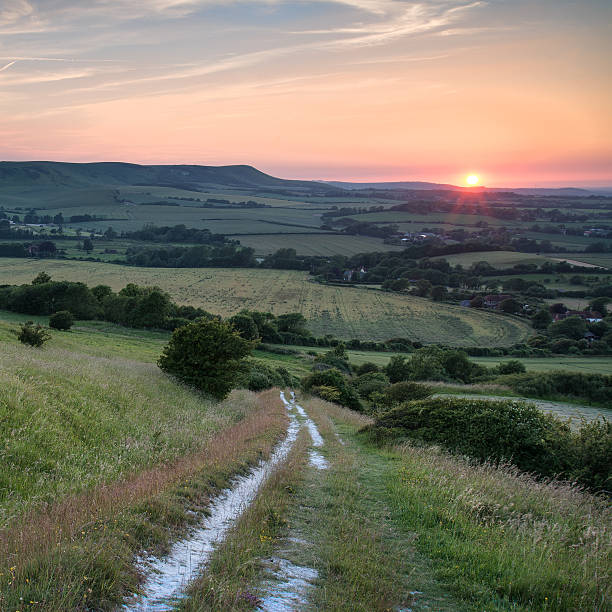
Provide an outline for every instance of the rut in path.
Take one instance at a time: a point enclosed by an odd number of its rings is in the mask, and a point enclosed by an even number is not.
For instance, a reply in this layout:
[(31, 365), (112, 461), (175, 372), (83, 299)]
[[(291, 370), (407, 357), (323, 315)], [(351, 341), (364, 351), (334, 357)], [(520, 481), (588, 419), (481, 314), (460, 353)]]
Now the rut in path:
[[(261, 462), (246, 475), (237, 477), (228, 488), (222, 491), (210, 504), (210, 513), (188, 537), (175, 543), (167, 556), (160, 558), (146, 558), (139, 561), (140, 568), (147, 577), (139, 595), (124, 604), (123, 610), (137, 612), (159, 612), (172, 610), (179, 601), (186, 596), (185, 592), (189, 583), (202, 573), (216, 546), (223, 541), (230, 529), (255, 499), (260, 488), (274, 470), (287, 459), (303, 422), (308, 429), (315, 447), (323, 446), (323, 440), (316, 426), (303, 409), (295, 403), (295, 396), (292, 391), (290, 402), (281, 391), (280, 396), (287, 408), (290, 422), (285, 438), (276, 446), (268, 460)], [(312, 580), (312, 575), (307, 572), (299, 577), (300, 570), (308, 570), (281, 561), (282, 573), (277, 574), (280, 580), (292, 580), (294, 586), (307, 575)], [(310, 464), (322, 470), (327, 467), (327, 461), (316, 449), (310, 449)], [(291, 610), (296, 608), (286, 607), (272, 605), (269, 610)], [(298, 420), (293, 411), (294, 407), (302, 419)]]

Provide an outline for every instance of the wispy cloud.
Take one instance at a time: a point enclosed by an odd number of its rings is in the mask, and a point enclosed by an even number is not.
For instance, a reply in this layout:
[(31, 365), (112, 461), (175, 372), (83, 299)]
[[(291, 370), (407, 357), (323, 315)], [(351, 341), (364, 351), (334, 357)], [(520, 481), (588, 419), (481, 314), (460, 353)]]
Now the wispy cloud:
[(12, 66), (16, 64), (16, 61), (12, 61), (1, 67), (0, 68), (0, 72), (2, 72), (8, 69)]

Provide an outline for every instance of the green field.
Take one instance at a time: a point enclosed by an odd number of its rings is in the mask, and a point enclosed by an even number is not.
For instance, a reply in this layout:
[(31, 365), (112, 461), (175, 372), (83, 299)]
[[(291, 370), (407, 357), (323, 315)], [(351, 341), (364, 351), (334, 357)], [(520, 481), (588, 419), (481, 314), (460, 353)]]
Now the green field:
[(546, 262), (558, 263), (562, 261), (567, 261), (575, 265), (579, 265), (582, 263), (593, 265), (591, 261), (583, 260), (582, 254), (576, 253), (569, 254), (566, 258), (559, 254), (541, 255), (511, 251), (486, 251), (484, 252), (477, 252), (463, 253), (434, 257), (431, 259), (445, 259), (452, 265), (460, 264), (466, 268), (477, 262), (484, 261), (497, 268), (509, 268), (517, 264), (533, 264), (540, 265)]
[(275, 235), (238, 235), (234, 237), (244, 246), (254, 248), (256, 255), (266, 255), (282, 248), (294, 248), (298, 255), (325, 256), (341, 255), (350, 256), (360, 253), (378, 251), (402, 251), (405, 247), (397, 245), (384, 244), (383, 239), (362, 236), (323, 234), (279, 234)]
[(508, 346), (524, 340), (532, 333), (529, 325), (521, 320), (430, 301), (425, 299), (360, 288), (327, 286), (316, 283), (305, 272), (255, 269), (194, 269), (138, 268), (103, 263), (54, 260), (32, 260), (1, 258), (0, 263), (0, 284), (18, 284), (30, 282), (43, 269), (56, 280), (82, 281), (89, 285), (106, 284), (117, 290), (129, 283), (159, 286), (170, 293), (177, 302), (201, 307), (226, 317), (242, 309), (269, 311), (277, 315), (289, 312), (300, 312), (308, 319), (310, 328), (316, 336), (332, 334), (342, 338), (359, 338), (365, 340), (382, 340), (394, 337), (405, 337), (427, 343), (473, 346)]

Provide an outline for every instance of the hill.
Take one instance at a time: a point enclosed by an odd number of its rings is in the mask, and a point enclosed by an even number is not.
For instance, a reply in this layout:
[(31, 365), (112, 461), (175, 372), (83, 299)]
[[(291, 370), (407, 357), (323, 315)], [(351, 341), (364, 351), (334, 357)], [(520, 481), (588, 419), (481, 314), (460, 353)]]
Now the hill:
[(125, 186), (148, 186), (169, 187), (193, 191), (225, 187), (271, 191), (288, 191), (296, 193), (325, 194), (339, 191), (334, 187), (311, 181), (298, 181), (276, 178), (247, 165), (213, 166), (189, 165), (143, 165), (115, 162), (83, 163), (71, 163), (47, 161), (5, 162), (0, 162), (0, 197), (27, 199), (30, 194), (36, 193), (38, 207), (50, 198), (57, 200), (57, 193), (68, 193), (75, 190), (110, 189)]

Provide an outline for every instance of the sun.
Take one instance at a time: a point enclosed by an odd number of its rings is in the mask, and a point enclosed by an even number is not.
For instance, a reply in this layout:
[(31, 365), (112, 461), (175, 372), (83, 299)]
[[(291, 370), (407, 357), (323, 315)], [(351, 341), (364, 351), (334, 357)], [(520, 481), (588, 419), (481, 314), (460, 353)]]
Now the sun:
[(476, 186), (479, 182), (479, 177), (475, 174), (470, 174), (465, 179), (467, 184), (471, 186)]

